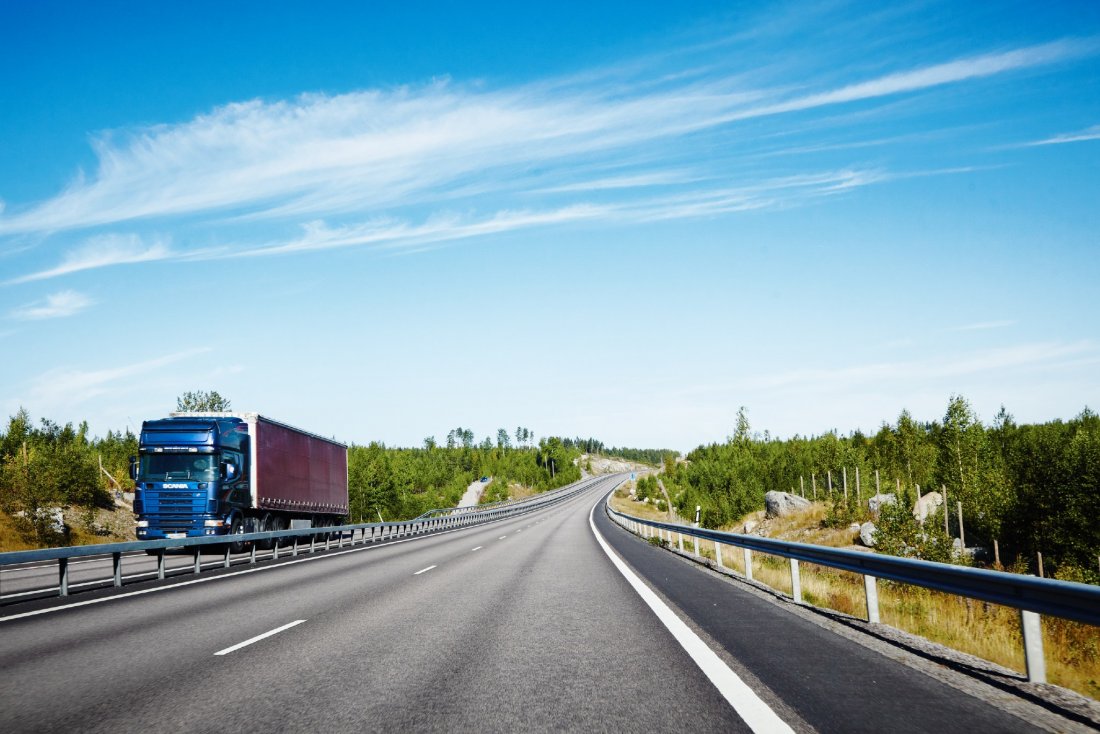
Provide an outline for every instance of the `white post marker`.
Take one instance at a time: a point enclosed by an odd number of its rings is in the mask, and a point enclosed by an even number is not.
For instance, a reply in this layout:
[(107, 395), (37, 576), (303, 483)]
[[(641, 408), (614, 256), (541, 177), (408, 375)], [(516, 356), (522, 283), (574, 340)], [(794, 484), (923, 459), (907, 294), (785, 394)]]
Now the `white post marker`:
[(680, 619), (614, 552), (596, 528), (593, 515), (602, 498), (590, 510), (589, 523), (596, 540), (613, 564), (679, 643), (695, 663), (753, 732), (773, 734), (794, 734), (793, 729), (785, 722)]

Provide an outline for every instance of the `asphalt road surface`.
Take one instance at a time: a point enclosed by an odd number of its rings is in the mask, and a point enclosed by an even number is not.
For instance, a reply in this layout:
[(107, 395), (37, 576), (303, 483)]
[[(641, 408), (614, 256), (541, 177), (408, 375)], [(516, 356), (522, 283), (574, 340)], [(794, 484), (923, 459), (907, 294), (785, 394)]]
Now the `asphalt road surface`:
[[(930, 731), (1005, 732), (1034, 730), (1029, 724), (926, 675), (814, 625), (626, 533), (594, 507), (616, 480), (608, 480), (568, 501), (526, 515), (474, 528), (237, 568), (88, 592), (62, 600), (32, 600), (0, 607), (0, 731), (362, 731), (367, 727), (420, 731), (765, 731), (882, 732)], [(629, 566), (645, 573), (646, 585), (631, 582)]]

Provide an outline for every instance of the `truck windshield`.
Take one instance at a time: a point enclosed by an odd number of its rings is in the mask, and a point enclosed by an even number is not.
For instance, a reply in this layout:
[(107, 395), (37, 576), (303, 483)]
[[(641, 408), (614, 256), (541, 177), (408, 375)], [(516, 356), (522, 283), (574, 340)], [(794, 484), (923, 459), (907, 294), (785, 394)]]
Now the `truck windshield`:
[(140, 472), (139, 481), (193, 480), (201, 481), (214, 481), (217, 477), (217, 467), (216, 456), (211, 454), (142, 454), (140, 462)]

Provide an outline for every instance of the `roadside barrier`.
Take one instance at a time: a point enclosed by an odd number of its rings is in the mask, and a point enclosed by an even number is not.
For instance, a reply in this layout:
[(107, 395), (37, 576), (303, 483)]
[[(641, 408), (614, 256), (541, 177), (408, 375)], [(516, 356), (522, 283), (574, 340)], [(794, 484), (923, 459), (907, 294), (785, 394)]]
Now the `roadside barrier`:
[(1028, 680), (1045, 684), (1046, 674), (1043, 653), (1040, 615), (1044, 614), (1100, 626), (1100, 587), (1091, 585), (899, 557), (876, 554), (726, 532), (639, 518), (616, 510), (605, 501), (607, 516), (625, 529), (644, 538), (658, 538), (671, 549), (675, 534), (680, 553), (685, 555), (683, 539), (685, 535), (695, 540), (693, 556), (700, 560), (699, 540), (713, 542), (717, 567), (725, 569), (722, 546), (740, 547), (744, 556), (745, 579), (752, 581), (752, 552), (759, 552), (789, 559), (793, 601), (803, 605), (799, 563), (805, 562), (861, 574), (864, 580), (867, 621), (880, 624), (877, 589), (877, 579), (886, 579), (1019, 609)]

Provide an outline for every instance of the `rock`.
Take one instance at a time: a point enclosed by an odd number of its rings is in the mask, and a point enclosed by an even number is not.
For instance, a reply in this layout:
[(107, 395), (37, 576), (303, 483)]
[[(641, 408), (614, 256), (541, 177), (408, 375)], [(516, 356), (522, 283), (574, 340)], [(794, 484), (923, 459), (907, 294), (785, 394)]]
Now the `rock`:
[(853, 532), (857, 533), (860, 531), (861, 525), (858, 523), (851, 523), (849, 527), (849, 530)]
[(748, 534), (752, 533), (756, 528), (758, 526), (758, 522), (754, 520), (749, 520), (744, 523), (743, 529), (743, 533)]
[(865, 522), (860, 526), (859, 535), (860, 540), (866, 547), (874, 547), (875, 541), (876, 525), (872, 522)]
[(766, 515), (768, 518), (781, 517), (796, 511), (810, 506), (810, 501), (796, 495), (784, 492), (770, 491), (765, 494)]
[(896, 496), (893, 492), (873, 495), (868, 501), (868, 506), (871, 512), (878, 513), (883, 506), (887, 504), (896, 504)]
[(913, 514), (919, 523), (923, 524), (927, 517), (933, 514), (938, 506), (943, 505), (943, 500), (942, 495), (938, 492), (933, 491), (919, 498), (914, 506)]

